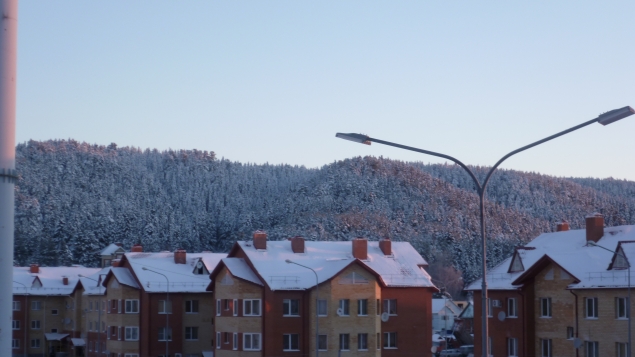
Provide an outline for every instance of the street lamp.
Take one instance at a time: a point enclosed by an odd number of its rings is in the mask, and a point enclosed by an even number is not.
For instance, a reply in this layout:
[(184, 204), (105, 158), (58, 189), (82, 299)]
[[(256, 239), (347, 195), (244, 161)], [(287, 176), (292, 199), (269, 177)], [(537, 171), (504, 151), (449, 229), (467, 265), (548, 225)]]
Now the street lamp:
[(299, 266), (310, 270), (315, 274), (316, 280), (316, 357), (319, 357), (319, 282), (317, 272), (313, 269), (309, 267), (292, 261), (286, 258), (285, 262), (289, 264), (294, 264)]
[(484, 205), (484, 197), (489, 180), (494, 172), (500, 164), (510, 157), (516, 154), (589, 125), (597, 122), (603, 125), (607, 125), (631, 115), (635, 114), (635, 110), (629, 106), (613, 110), (600, 115), (596, 118), (550, 136), (515, 150), (502, 157), (489, 171), (482, 183), (477, 178), (473, 172), (463, 163), (457, 159), (451, 156), (439, 153), (385, 141), (367, 136), (362, 134), (348, 133), (337, 133), (335, 137), (355, 142), (369, 145), (373, 142), (443, 158), (454, 162), (467, 172), (474, 182), (480, 201), (480, 226), (482, 245), (482, 300), (481, 304), (482, 318), (482, 356), (488, 356), (488, 350), (487, 302), (486, 263), (486, 241), (485, 228)]
[[(98, 330), (97, 337), (98, 337), (97, 344), (97, 352), (99, 357), (101, 354), (101, 334), (103, 333), (101, 325), (102, 305), (103, 302), (100, 297), (99, 301), (98, 312), (98, 321), (97, 332)], [(101, 276), (106, 274), (99, 274), (99, 281), (81, 274), (78, 274), (78, 277), (84, 278), (95, 281), (98, 285), (100, 289), (99, 292), (101, 295), (103, 286), (101, 283)], [(87, 335), (87, 341), (88, 339), (88, 333)], [(88, 340), (87, 343), (88, 345)]]
[[(169, 327), (169, 316), (171, 312), (171, 307), (169, 297), (169, 280), (166, 275), (148, 268), (146, 267), (142, 267), (142, 270), (152, 272), (161, 275), (165, 278), (167, 283), (166, 296), (165, 312), (166, 316), (166, 326), (164, 332), (164, 336), (166, 340), (166, 352), (164, 356), (169, 357), (169, 341), (171, 337), (171, 331), (168, 335)], [(170, 311), (167, 311), (169, 307)]]
[(26, 351), (27, 345), (27, 337), (28, 309), (28, 298), (29, 294), (28, 289), (25, 284), (15, 281), (12, 282), (15, 283), (19, 284), (23, 286), (25, 290), (25, 308), (24, 329), (24, 346), (23, 348), (24, 352), (24, 356), (27, 356), (27, 349)]
[(587, 245), (589, 245), (594, 247), (598, 247), (613, 253), (619, 255), (627, 262), (628, 266), (628, 287), (627, 291), (628, 299), (627, 297), (628, 302), (627, 306), (628, 322), (628, 337), (627, 356), (631, 357), (631, 314), (631, 277), (630, 270), (631, 266), (629, 261), (623, 252), (623, 250), (619, 252), (614, 251), (607, 248), (599, 245), (592, 241), (587, 241)]

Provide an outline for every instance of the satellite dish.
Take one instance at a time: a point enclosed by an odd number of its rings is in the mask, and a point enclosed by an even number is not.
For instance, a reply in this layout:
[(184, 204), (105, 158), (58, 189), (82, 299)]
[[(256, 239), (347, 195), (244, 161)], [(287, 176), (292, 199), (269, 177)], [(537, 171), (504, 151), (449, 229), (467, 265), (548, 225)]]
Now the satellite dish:
[(437, 346), (433, 346), (432, 345), (431, 350), (432, 353), (436, 353), (437, 349)]
[(506, 317), (506, 315), (504, 311), (500, 311), (497, 316), (497, 317), (500, 321), (504, 321)]
[(582, 345), (582, 340), (578, 338), (576, 338), (573, 340), (574, 346), (576, 349), (581, 347)]
[(197, 266), (196, 264), (197, 268), (201, 269), (199, 268), (203, 268), (203, 263), (202, 261), (198, 261)]
[(381, 321), (383, 322), (387, 322), (389, 319), (389, 314), (386, 312), (385, 312), (381, 314)]
[(63, 321), (64, 324), (69, 324), (70, 323), (70, 319), (69, 318), (65, 318)]
[(336, 312), (338, 316), (343, 316), (343, 310), (342, 308), (338, 308)]

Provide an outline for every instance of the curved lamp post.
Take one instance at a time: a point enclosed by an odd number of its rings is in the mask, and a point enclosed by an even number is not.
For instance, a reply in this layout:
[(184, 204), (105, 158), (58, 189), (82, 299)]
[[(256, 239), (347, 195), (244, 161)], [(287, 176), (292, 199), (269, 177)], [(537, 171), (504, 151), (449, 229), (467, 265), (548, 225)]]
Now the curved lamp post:
[(313, 269), (304, 265), (294, 262), (286, 258), (285, 262), (289, 264), (294, 264), (299, 266), (310, 270), (315, 274), (316, 280), (316, 357), (319, 357), (319, 282), (317, 272)]
[[(97, 344), (97, 348), (98, 356), (100, 356), (102, 351), (101, 348), (101, 334), (103, 333), (101, 325), (102, 305), (103, 302), (101, 298), (97, 301), (99, 301), (98, 312), (98, 318), (97, 335), (98, 339)], [(101, 276), (106, 274), (99, 274), (99, 281), (95, 279), (85, 276), (81, 274), (78, 274), (78, 277), (84, 278), (95, 281), (98, 285), (100, 289), (99, 291), (101, 295), (103, 286), (101, 282)], [(88, 338), (88, 333), (87, 335), (87, 340)], [(87, 343), (88, 345), (88, 340)]]
[(628, 266), (628, 294), (627, 292), (628, 298), (627, 312), (628, 318), (628, 335), (627, 356), (631, 357), (631, 314), (631, 275), (630, 270), (631, 267), (630, 262), (622, 251), (621, 252), (617, 252), (604, 247), (597, 244), (593, 241), (587, 241), (587, 245), (589, 245), (603, 249), (618, 255), (622, 257), (627, 262)]
[(515, 150), (502, 157), (489, 171), (482, 183), (477, 178), (470, 168), (454, 157), (440, 153), (416, 148), (373, 138), (363, 134), (347, 133), (337, 133), (335, 137), (347, 140), (368, 145), (373, 142), (412, 151), (447, 159), (457, 164), (467, 172), (474, 182), (480, 201), (480, 226), (482, 245), (482, 300), (481, 304), (482, 318), (482, 356), (488, 356), (488, 352), (487, 297), (487, 291), (486, 274), (487, 270), (486, 263), (486, 242), (484, 208), (484, 198), (486, 191), (487, 184), (497, 167), (510, 157), (531, 148), (579, 129), (597, 122), (603, 125), (607, 125), (631, 115), (635, 114), (635, 110), (629, 106), (613, 110), (600, 115), (596, 118), (550, 136)]
[[(168, 357), (169, 355), (169, 341), (171, 337), (171, 332), (168, 336), (169, 326), (169, 315), (171, 314), (172, 310), (170, 303), (169, 296), (169, 280), (167, 276), (166, 275), (156, 271), (150, 269), (142, 266), (142, 270), (147, 271), (148, 271), (161, 275), (165, 278), (167, 283), (166, 298), (166, 304), (165, 308), (166, 318), (166, 323), (165, 334), (164, 336), (166, 340), (166, 351), (165, 356)], [(168, 306), (170, 309), (170, 311), (168, 311)]]

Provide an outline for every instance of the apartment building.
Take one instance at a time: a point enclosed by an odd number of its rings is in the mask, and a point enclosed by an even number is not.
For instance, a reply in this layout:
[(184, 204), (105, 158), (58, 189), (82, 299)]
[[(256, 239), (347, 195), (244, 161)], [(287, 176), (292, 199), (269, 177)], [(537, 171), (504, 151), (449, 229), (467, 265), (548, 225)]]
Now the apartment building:
[(267, 241), (266, 232), (255, 232), (252, 241), (237, 242), (229, 253), (211, 273), (212, 282), (207, 290), (213, 291), (215, 301), (214, 346), (217, 357), (262, 356), (313, 356), (317, 348), (322, 356), (396, 356), (421, 355), (429, 353), (431, 345), (431, 309), (432, 293), (437, 291), (424, 269), (427, 263), (409, 243), (389, 241), (369, 242), (365, 239), (358, 239), (348, 242), (313, 242), (297, 237), (284, 241)]
[[(542, 356), (546, 357), (573, 356), (595, 357), (600, 356), (626, 357), (628, 313), (628, 272), (630, 259), (635, 257), (635, 226), (604, 227), (604, 220), (600, 213), (585, 217), (585, 230), (570, 230), (567, 222), (559, 223), (555, 232), (542, 234), (523, 247), (518, 247), (512, 256), (489, 271), (487, 277), (489, 300), (488, 315), (490, 356)], [(481, 308), (480, 280), (471, 283), (467, 290), (474, 290), (475, 346), (476, 357), (481, 354)]]
[[(81, 294), (78, 289), (80, 284), (78, 275), (92, 275), (100, 269), (78, 267), (40, 267), (35, 263), (28, 267), (13, 267), (13, 338), (12, 342), (13, 350), (12, 356), (23, 356), (38, 357), (49, 356), (51, 352), (68, 352), (70, 357), (83, 356), (83, 349), (81, 342), (82, 325)], [(77, 347), (72, 343), (73, 339), (77, 342)]]

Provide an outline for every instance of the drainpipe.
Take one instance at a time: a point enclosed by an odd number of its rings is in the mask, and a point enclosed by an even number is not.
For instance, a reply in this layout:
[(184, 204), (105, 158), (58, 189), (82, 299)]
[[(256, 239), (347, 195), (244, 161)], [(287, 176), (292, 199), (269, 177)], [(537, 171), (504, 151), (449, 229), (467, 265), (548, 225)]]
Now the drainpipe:
[[(522, 317), (522, 337), (523, 351), (523, 355), (526, 355), (526, 347), (527, 349), (526, 342), (526, 333), (525, 326), (527, 322), (525, 319), (525, 307), (526, 309), (525, 302), (525, 297), (521, 290), (517, 290), (517, 292), (521, 297), (521, 298), (523, 309), (521, 309)], [(518, 311), (518, 306), (516, 306), (516, 307)]]
[[(579, 328), (578, 317), (578, 296), (571, 290), (569, 290), (571, 294), (573, 294), (575, 297), (575, 337), (577, 338), (579, 337), (578, 332)], [(579, 348), (576, 348), (576, 357), (579, 357)]]

